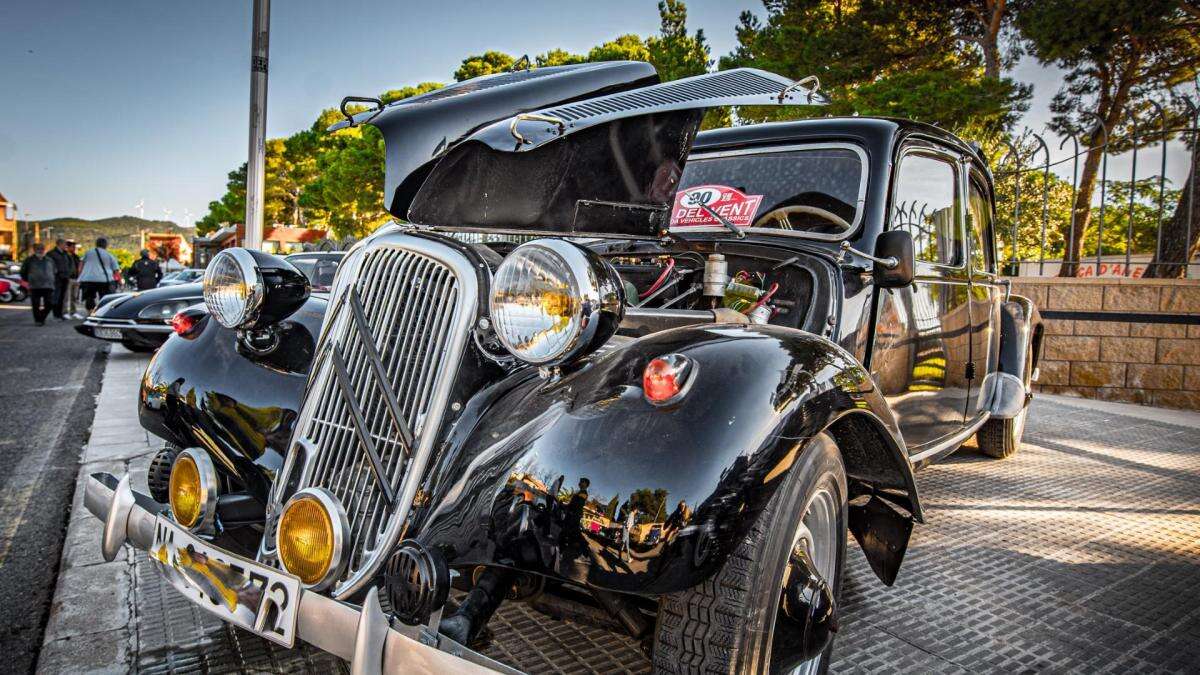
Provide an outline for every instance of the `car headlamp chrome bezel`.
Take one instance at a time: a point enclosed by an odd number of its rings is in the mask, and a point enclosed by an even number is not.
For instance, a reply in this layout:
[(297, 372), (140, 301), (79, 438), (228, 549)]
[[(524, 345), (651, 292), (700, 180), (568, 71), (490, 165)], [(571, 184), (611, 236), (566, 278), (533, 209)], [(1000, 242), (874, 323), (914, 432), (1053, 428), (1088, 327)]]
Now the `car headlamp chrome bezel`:
[[(230, 328), (240, 328), (254, 323), (257, 319), (266, 295), (266, 288), (260, 268), (254, 257), (247, 249), (234, 247), (220, 251), (210, 262), (205, 271), (203, 279), (203, 288), (204, 302), (210, 313), (221, 325)], [(232, 307), (227, 305), (232, 299), (218, 297), (219, 290), (214, 287), (217, 282), (215, 277), (222, 266), (231, 263), (235, 266), (241, 282), (246, 290), (245, 295), (240, 301), (240, 306)]]
[(209, 532), (215, 521), (217, 502), (219, 498), (219, 481), (215, 466), (207, 452), (199, 448), (188, 448), (181, 451), (172, 462), (172, 473), (182, 458), (187, 458), (196, 468), (198, 476), (199, 500), (199, 514), (191, 525), (181, 522), (174, 513), (174, 491), (172, 483), (168, 482), (168, 497), (172, 510), (172, 514), (178, 524), (193, 532)]
[(290, 497), (279, 513), (279, 527), (276, 534), (276, 550), (282, 567), (287, 571), (282, 552), (282, 538), (285, 534), (283, 527), (284, 516), (295, 503), (303, 499), (314, 499), (322, 508), (330, 521), (331, 533), (331, 553), (329, 563), (323, 575), (313, 583), (301, 581), (305, 588), (321, 590), (332, 584), (340, 575), (349, 558), (348, 517), (340, 501), (328, 489), (317, 487), (309, 487), (298, 491)]
[[(623, 318), (625, 302), (623, 286), (616, 271), (595, 252), (574, 243), (555, 238), (542, 238), (525, 243), (513, 250), (496, 269), (489, 298), (489, 314), (495, 335), (508, 351), (521, 361), (540, 367), (551, 367), (568, 363), (596, 350), (611, 338)], [(518, 264), (524, 255), (536, 248), (555, 257), (568, 273), (569, 279), (565, 279), (572, 297), (577, 300), (573, 314), (577, 327), (560, 348), (549, 354), (535, 357), (513, 343), (500, 303), (507, 290), (500, 286), (507, 266)]]

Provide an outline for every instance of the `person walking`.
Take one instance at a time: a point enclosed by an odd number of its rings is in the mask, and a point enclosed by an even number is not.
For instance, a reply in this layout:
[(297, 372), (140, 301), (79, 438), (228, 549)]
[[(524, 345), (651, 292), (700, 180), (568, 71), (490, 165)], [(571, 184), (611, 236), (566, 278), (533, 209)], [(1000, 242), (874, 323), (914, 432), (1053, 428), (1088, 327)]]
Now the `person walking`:
[(30, 298), (35, 324), (41, 326), (45, 325), (45, 320), (50, 312), (55, 288), (57, 273), (57, 267), (54, 261), (45, 254), (45, 248), (43, 244), (39, 243), (34, 245), (34, 253), (26, 258), (21, 267), (20, 272), (21, 276), (30, 285)]
[(45, 256), (52, 260), (56, 268), (56, 274), (51, 307), (54, 316), (60, 320), (65, 320), (64, 311), (64, 306), (71, 276), (74, 270), (74, 266), (66, 249), (66, 242), (62, 237), (55, 240), (55, 247)]
[(151, 289), (157, 286), (163, 275), (159, 264), (150, 258), (148, 249), (141, 249), (139, 260), (135, 261), (130, 269), (131, 280), (135, 282), (138, 291), (142, 291)]
[(79, 277), (84, 303), (89, 312), (95, 308), (97, 300), (111, 292), (113, 288), (115, 275), (119, 272), (120, 266), (115, 257), (107, 251), (107, 238), (101, 237), (96, 240), (96, 246), (83, 255), (83, 266)]
[(66, 248), (71, 264), (72, 273), (67, 285), (67, 297), (65, 307), (65, 312), (70, 318), (81, 319), (87, 318), (79, 310), (79, 298), (80, 292), (79, 279), (81, 262), (77, 254), (77, 243), (72, 239), (66, 239)]

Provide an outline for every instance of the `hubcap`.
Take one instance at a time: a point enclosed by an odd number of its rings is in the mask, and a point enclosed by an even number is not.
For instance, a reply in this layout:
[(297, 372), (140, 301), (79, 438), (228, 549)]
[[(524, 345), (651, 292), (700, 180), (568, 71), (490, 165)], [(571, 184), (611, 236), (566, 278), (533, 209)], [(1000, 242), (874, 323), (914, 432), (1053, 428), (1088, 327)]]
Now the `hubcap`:
[[(825, 584), (831, 584), (836, 574), (838, 530), (840, 506), (834, 494), (828, 488), (819, 488), (811, 495), (800, 522), (796, 529), (783, 583), (785, 588), (789, 585), (789, 576), (798, 566), (806, 564), (816, 572)], [(799, 675), (817, 674), (821, 659), (817, 657), (800, 664), (789, 672)], [(807, 563), (802, 561), (807, 557)]]

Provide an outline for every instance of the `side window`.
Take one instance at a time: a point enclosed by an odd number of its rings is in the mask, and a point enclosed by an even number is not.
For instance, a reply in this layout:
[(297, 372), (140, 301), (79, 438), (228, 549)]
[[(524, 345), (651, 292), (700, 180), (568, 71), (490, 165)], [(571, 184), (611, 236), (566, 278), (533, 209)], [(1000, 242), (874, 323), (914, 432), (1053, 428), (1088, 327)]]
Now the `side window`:
[(992, 212), (984, 191), (979, 187), (975, 181), (971, 180), (968, 187), (968, 231), (970, 239), (970, 270), (995, 272), (994, 249), (987, 245), (992, 228)]
[(956, 167), (948, 161), (922, 154), (909, 154), (904, 156), (897, 171), (891, 216), (892, 229), (903, 229), (912, 233), (916, 260), (950, 266), (960, 266), (963, 260), (963, 243), (958, 221), (958, 209)]

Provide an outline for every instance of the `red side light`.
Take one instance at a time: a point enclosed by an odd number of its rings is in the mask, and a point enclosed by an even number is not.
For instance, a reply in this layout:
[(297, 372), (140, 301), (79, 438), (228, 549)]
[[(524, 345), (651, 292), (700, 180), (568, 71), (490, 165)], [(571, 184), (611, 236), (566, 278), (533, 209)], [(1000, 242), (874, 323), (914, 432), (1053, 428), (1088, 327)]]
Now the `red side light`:
[(693, 368), (691, 360), (680, 354), (670, 354), (650, 360), (643, 373), (643, 389), (645, 398), (652, 404), (661, 405), (672, 403), (683, 395), (691, 378)]
[(172, 327), (175, 333), (181, 336), (187, 336), (195, 329), (199, 321), (197, 317), (186, 312), (178, 312), (171, 320)]

